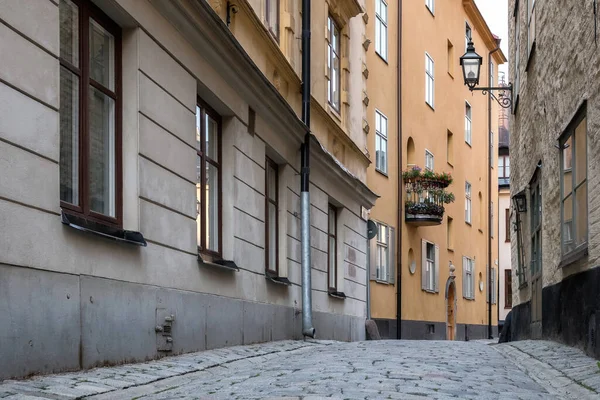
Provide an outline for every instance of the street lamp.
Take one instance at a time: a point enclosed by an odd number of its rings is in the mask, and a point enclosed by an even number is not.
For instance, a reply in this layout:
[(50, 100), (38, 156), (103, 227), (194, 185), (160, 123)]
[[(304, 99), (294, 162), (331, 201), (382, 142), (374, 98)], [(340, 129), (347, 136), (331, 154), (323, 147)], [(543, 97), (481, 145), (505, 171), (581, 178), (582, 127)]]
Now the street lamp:
[(519, 213), (522, 213), (527, 212), (527, 205), (526, 196), (524, 192), (521, 192), (513, 196), (513, 199), (516, 205), (516, 208)]
[(479, 84), (480, 73), (482, 62), (482, 57), (475, 52), (474, 43), (470, 40), (467, 47), (467, 51), (460, 59), (460, 65), (462, 66), (465, 85), (467, 85), (471, 91), (474, 90), (475, 86)]
[[(491, 101), (493, 97), (502, 108), (508, 108), (512, 107), (512, 83), (505, 87), (492, 87), (491, 77), (491, 73), (488, 73), (488, 87), (478, 87), (481, 70), (482, 58), (476, 51), (472, 40), (470, 38), (467, 47), (467, 52), (460, 59), (460, 64), (463, 71), (464, 83), (472, 93), (475, 90), (479, 91), (488, 96), (488, 158), (489, 163), (488, 170), (488, 258), (487, 262), (488, 290), (488, 335), (489, 339), (493, 339), (492, 330), (492, 278), (491, 274), (492, 256), (492, 238), (491, 231), (494, 225), (492, 218), (492, 172), (491, 168), (493, 159), (492, 148), (492, 105)], [(492, 54), (500, 50), (499, 43), (496, 48), (490, 51), (488, 55), (488, 69), (491, 64), (491, 60)], [(498, 91), (499, 95), (495, 96), (492, 91)], [(510, 96), (506, 96), (505, 91), (510, 92)]]
[[(464, 84), (468, 87), (470, 91), (482, 91), (482, 94), (491, 96), (489, 98), (494, 98), (501, 107), (506, 108), (510, 108), (512, 105), (512, 82), (508, 86), (494, 87), (475, 87), (479, 84), (481, 68), (483, 59), (475, 50), (472, 40), (469, 40), (467, 47), (467, 51), (460, 59), (460, 64), (463, 70)], [(490, 59), (493, 53), (499, 50), (499, 46), (488, 54)], [(501, 92), (496, 97), (492, 92), (495, 91)], [(505, 91), (510, 92), (510, 96), (506, 96)]]

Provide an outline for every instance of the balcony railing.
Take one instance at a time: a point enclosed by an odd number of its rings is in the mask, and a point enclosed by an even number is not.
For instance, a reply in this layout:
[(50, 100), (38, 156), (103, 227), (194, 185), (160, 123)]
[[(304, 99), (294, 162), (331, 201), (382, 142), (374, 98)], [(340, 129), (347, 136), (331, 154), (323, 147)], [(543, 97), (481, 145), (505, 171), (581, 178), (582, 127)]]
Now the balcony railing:
[(405, 206), (405, 222), (409, 224), (420, 226), (428, 226), (441, 224), (445, 210), (443, 205), (454, 202), (454, 194), (445, 190), (452, 183), (452, 179), (451, 175), (444, 173), (435, 173), (431, 171), (423, 171), (417, 165), (402, 173), (406, 193)]

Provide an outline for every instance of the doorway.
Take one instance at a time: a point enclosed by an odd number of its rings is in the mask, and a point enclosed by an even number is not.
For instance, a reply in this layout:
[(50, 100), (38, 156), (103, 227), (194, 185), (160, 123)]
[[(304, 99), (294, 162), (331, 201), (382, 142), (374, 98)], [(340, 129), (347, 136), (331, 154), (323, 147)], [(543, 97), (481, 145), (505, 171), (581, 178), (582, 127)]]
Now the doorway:
[(448, 282), (446, 286), (446, 306), (447, 310), (446, 333), (446, 340), (455, 340), (456, 330), (456, 289), (454, 279), (449, 278)]

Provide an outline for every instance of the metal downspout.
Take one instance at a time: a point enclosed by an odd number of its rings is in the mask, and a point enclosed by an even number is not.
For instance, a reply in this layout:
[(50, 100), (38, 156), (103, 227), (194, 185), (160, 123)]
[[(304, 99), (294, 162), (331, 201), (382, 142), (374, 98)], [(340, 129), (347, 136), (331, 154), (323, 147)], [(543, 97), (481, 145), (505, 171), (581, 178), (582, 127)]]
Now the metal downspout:
[(305, 138), (304, 143), (301, 148), (301, 259), (302, 281), (302, 332), (303, 336), (315, 337), (315, 329), (312, 323), (312, 302), (311, 279), (310, 209), (309, 179), (310, 169), (310, 84), (311, 80), (310, 75), (311, 59), (310, 46), (311, 35), (310, 16), (310, 12), (311, 0), (302, 0), (302, 120), (308, 129)]
[(398, 191), (397, 236), (397, 272), (397, 331), (396, 335), (397, 339), (401, 339), (401, 332), (402, 319), (401, 315), (402, 307), (402, 241), (403, 234), (402, 225), (403, 194), (402, 171), (403, 160), (402, 155), (402, 86), (402, 68), (401, 64), (402, 44), (402, 0), (398, 0), (398, 18), (397, 25), (398, 29), (397, 38), (398, 47), (397, 54), (397, 123), (398, 128), (397, 141), (398, 167), (397, 165), (398, 181)]

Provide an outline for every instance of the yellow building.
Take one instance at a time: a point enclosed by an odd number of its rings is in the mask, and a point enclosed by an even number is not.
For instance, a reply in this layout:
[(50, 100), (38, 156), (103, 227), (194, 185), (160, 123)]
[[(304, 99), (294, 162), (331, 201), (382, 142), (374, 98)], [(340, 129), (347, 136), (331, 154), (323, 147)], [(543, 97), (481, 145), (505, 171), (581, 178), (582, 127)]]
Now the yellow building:
[[(489, 29), (473, 0), (452, 1), (401, 1), (400, 83), (396, 78), (398, 39), (397, 11), (389, 1), (387, 32), (388, 64), (378, 59), (377, 49), (369, 49), (369, 69), (374, 75), (368, 79), (369, 95), (373, 104), (369, 109), (371, 124), (378, 124), (377, 110), (385, 109), (388, 120), (388, 170), (386, 174), (377, 173), (377, 165), (372, 165), (368, 172), (368, 184), (382, 196), (371, 213), (372, 220), (397, 225), (397, 209), (402, 210), (397, 253), (401, 256), (387, 268), (381, 267), (391, 260), (380, 256), (385, 244), (378, 238), (371, 242), (371, 258), (370, 311), (383, 337), (410, 339), (446, 339), (483, 338), (488, 336), (488, 238), (492, 235), (492, 324), (495, 335), (497, 331), (497, 215), (493, 215), (493, 228), (488, 227), (488, 211), (497, 208), (497, 120), (497, 103), (492, 104), (492, 161), (488, 157), (488, 98), (477, 91), (471, 92), (464, 84), (459, 58), (465, 53), (469, 37), (483, 58), (480, 85), (487, 86), (489, 77), (497, 85), (497, 66), (507, 60), (500, 50), (494, 52), (488, 69), (488, 52), (496, 48), (499, 42)], [(378, 8), (384, 0), (375, 0), (375, 9), (367, 7), (369, 18), (366, 34), (377, 44), (382, 35), (378, 26)], [(444, 191), (454, 193), (454, 203), (443, 204), (444, 185), (422, 177), (447, 172), (454, 180)], [(395, 140), (398, 135), (401, 139), (400, 171), (412, 171), (413, 179), (404, 181), (399, 194), (397, 188), (403, 177), (398, 173)], [(400, 113), (396, 112), (396, 87), (401, 88)], [(378, 135), (373, 135), (369, 141), (370, 152), (378, 145)], [(380, 274), (380, 269), (396, 274), (395, 280)], [(399, 135), (395, 124), (398, 115), (401, 122)], [(490, 183), (488, 173), (491, 167), (491, 198), (488, 193)], [(441, 216), (439, 205), (446, 206)]]

